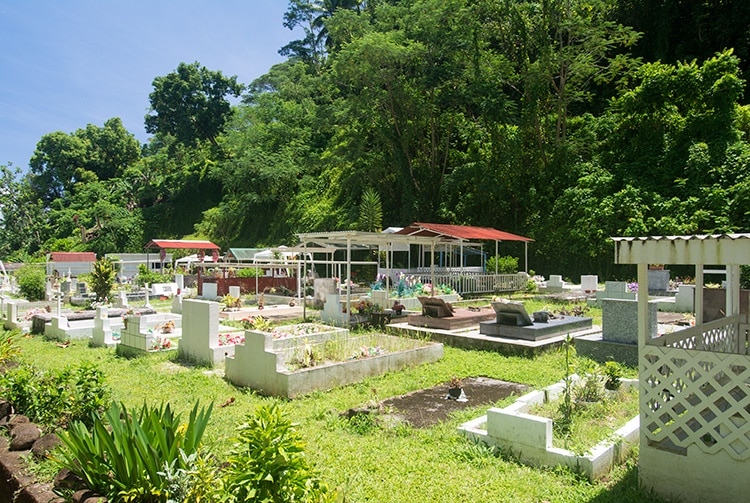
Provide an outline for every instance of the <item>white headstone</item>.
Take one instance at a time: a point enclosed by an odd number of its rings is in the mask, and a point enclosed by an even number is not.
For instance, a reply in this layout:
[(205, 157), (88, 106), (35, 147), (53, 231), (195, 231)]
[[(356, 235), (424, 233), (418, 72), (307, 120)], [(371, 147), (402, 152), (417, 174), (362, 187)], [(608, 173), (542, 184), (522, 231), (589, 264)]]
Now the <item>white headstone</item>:
[(596, 292), (598, 283), (598, 275), (581, 275), (581, 290), (587, 293), (592, 293)]
[(115, 307), (128, 309), (127, 308), (129, 307), (128, 302), (127, 295), (125, 291), (120, 291), (114, 302), (115, 306)]
[(178, 350), (179, 355), (204, 362), (215, 363), (212, 348), (219, 347), (219, 303), (210, 301), (193, 299), (183, 299), (182, 335)]
[(184, 290), (185, 287), (184, 282), (184, 275), (180, 274), (175, 274), (175, 282), (177, 286), (178, 292), (176, 293), (181, 294), (182, 294)]
[(236, 298), (240, 298), (241, 297), (241, 293), (240, 286), (229, 286), (229, 295)]
[(112, 322), (108, 315), (108, 307), (104, 306), (99, 306), (96, 311), (96, 315), (94, 319), (94, 326), (92, 334), (91, 346), (98, 347), (112, 347), (116, 345), (118, 341), (115, 340), (113, 336)]
[(203, 290), (202, 297), (205, 299), (210, 299), (212, 300), (218, 298), (218, 291), (216, 283), (203, 283)]

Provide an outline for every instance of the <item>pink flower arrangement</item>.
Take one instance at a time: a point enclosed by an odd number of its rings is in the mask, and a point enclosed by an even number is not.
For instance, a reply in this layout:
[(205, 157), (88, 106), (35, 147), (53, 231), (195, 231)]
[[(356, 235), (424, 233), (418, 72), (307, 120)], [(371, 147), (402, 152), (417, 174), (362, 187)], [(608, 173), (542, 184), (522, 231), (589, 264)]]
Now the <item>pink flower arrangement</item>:
[(154, 340), (152, 345), (150, 349), (153, 351), (158, 351), (172, 348), (172, 344), (171, 340), (165, 337), (156, 337)]
[(382, 347), (378, 346), (374, 346), (370, 347), (366, 346), (362, 346), (354, 352), (350, 358), (351, 359), (356, 359), (370, 357), (384, 354), (386, 351)]
[(328, 329), (327, 327), (311, 323), (303, 323), (295, 325), (279, 327), (274, 328), (271, 334), (273, 339), (281, 339), (308, 335), (322, 332)]
[(219, 346), (227, 346), (240, 344), (244, 344), (245, 338), (243, 334), (233, 333), (229, 333), (225, 334), (218, 334), (218, 342)]

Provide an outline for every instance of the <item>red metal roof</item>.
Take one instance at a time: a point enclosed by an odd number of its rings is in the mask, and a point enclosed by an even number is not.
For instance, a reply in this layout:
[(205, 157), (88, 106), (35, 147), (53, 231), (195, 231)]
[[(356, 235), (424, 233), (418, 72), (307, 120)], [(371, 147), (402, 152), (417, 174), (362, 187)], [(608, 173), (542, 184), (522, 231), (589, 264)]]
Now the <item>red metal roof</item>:
[(220, 247), (210, 241), (200, 240), (152, 240), (144, 246), (145, 249), (153, 248), (174, 249), (193, 249), (204, 250), (208, 249), (212, 250), (215, 249), (219, 251)]
[(498, 230), (492, 228), (441, 224), (425, 223), (415, 222), (395, 233), (397, 234), (429, 236), (445, 236), (460, 239), (485, 240), (506, 241), (522, 241), (527, 242), (534, 241), (533, 239)]
[(51, 252), (50, 255), (49, 260), (55, 262), (96, 262), (96, 254), (93, 252)]

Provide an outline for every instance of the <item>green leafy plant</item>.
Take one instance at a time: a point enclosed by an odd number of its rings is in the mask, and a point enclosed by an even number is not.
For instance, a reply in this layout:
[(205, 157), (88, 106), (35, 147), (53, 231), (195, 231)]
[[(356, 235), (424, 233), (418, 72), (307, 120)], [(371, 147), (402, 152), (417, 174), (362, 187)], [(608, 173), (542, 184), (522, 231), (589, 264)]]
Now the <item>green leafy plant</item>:
[(257, 276), (261, 277), (265, 274), (263, 270), (259, 268), (242, 268), (237, 270), (236, 275), (237, 278), (254, 278)]
[(573, 383), (573, 365), (572, 361), (575, 351), (573, 344), (573, 340), (568, 333), (563, 342), (563, 348), (565, 355), (565, 364), (564, 387), (558, 410), (560, 415), (560, 419), (554, 423), (559, 432), (564, 435), (569, 434), (573, 418), (573, 407), (572, 403)]
[(91, 288), (95, 292), (97, 301), (102, 302), (109, 297), (116, 279), (116, 271), (114, 265), (110, 259), (102, 257), (93, 264), (90, 276)]
[(487, 260), (485, 269), (488, 274), (493, 274), (497, 271), (498, 274), (513, 274), (517, 273), (519, 269), (518, 266), (519, 259), (517, 257), (509, 256), (493, 256)]
[(74, 421), (80, 421), (86, 424), (91, 424), (91, 415), (102, 411), (109, 399), (110, 391), (104, 380), (104, 373), (94, 364), (85, 362), (78, 365), (66, 367), (58, 371), (47, 371), (38, 369), (30, 365), (21, 365), (5, 373), (0, 376), (0, 389), (4, 397), (14, 406), (15, 410), (28, 416), (34, 421), (45, 425), (64, 426)]
[(603, 401), (605, 397), (604, 389), (604, 379), (600, 374), (590, 373), (582, 377), (574, 388), (574, 398), (577, 403), (590, 403)]
[(181, 414), (174, 414), (169, 404), (156, 407), (144, 404), (138, 412), (128, 411), (125, 405), (114, 402), (102, 418), (95, 414), (90, 428), (80, 421), (73, 422), (66, 431), (61, 431), (59, 435), (64, 447), (54, 459), (61, 467), (66, 468), (84, 481), (86, 487), (113, 500), (147, 502), (163, 501), (163, 497), (168, 496), (170, 480), (162, 475), (166, 467), (173, 471), (190, 468), (190, 456), (197, 451), (212, 410), (213, 404), (204, 409), (196, 402), (186, 423), (181, 423)]
[(4, 333), (5, 337), (0, 337), (0, 365), (1, 365), (7, 362), (16, 360), (21, 353), (21, 349), (18, 343), (18, 338), (20, 335), (20, 330), (14, 330)]
[(33, 301), (44, 300), (46, 291), (45, 286), (46, 278), (46, 274), (42, 264), (29, 264), (23, 266), (15, 272), (16, 281), (20, 292), (27, 300)]
[(603, 366), (603, 371), (606, 377), (605, 388), (609, 390), (615, 390), (620, 388), (623, 374), (623, 368), (618, 362), (612, 361), (607, 361)]
[(160, 273), (149, 271), (145, 264), (140, 264), (138, 267), (138, 273), (134, 279), (135, 284), (142, 287), (146, 284), (151, 285), (157, 283), (167, 283), (172, 281), (173, 275), (172, 271), (168, 268), (166, 268), (164, 273)]
[(222, 302), (227, 309), (234, 308), (238, 308), (242, 307), (242, 299), (231, 295), (227, 294), (222, 297)]
[(239, 427), (239, 435), (230, 453), (223, 480), (223, 501), (232, 503), (249, 501), (268, 502), (279, 502), (314, 501), (319, 502), (334, 501), (335, 495), (320, 479), (319, 475), (309, 464), (304, 453), (305, 446), (293, 423), (285, 417), (277, 404), (259, 406), (253, 416), (249, 416), (246, 422)]

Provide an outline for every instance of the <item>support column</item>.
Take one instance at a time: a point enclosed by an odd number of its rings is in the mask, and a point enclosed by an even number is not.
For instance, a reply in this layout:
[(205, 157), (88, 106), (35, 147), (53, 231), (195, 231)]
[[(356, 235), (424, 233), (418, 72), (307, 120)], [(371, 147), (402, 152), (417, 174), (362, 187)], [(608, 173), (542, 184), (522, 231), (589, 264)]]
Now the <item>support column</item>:
[(695, 276), (694, 305), (694, 310), (696, 326), (703, 325), (703, 308), (704, 270), (704, 263), (699, 263), (695, 265), (696, 278)]
[(637, 304), (638, 322), (638, 341), (639, 349), (643, 347), (649, 338), (648, 293), (648, 264), (644, 263), (637, 264), (638, 288)]

